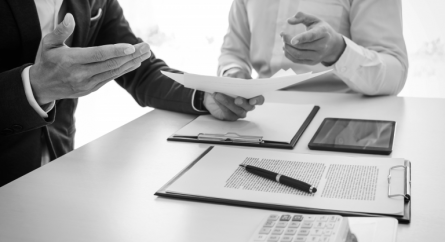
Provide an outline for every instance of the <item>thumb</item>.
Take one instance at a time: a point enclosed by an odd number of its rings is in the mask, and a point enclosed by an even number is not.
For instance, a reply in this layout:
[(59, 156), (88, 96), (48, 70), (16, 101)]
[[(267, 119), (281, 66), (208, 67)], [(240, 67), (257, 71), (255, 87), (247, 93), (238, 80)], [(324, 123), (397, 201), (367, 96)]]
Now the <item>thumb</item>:
[(307, 27), (309, 27), (315, 23), (317, 23), (321, 20), (316, 17), (302, 12), (298, 12), (295, 16), (288, 19), (288, 23), (292, 25), (303, 24)]
[(65, 42), (73, 32), (75, 27), (75, 22), (73, 17), (72, 14), (68, 13), (65, 16), (64, 20), (49, 34), (44, 37), (43, 44), (48, 48), (53, 48), (60, 47), (65, 45)]

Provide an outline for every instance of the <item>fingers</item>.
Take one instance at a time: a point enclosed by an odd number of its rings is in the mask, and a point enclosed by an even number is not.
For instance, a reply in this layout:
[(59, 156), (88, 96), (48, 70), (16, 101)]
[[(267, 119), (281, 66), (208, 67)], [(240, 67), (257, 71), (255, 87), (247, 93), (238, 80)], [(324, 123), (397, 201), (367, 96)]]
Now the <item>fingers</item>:
[(135, 66), (125, 71), (124, 72), (121, 76), (122, 76), (132, 71), (137, 69), (139, 66)]
[(96, 84), (96, 85), (101, 82), (117, 78), (123, 75), (128, 70), (132, 68), (138, 68), (144, 60), (148, 59), (150, 55), (150, 53), (146, 53), (141, 56), (131, 60), (119, 67), (119, 68), (104, 72), (91, 77), (90, 81)]
[(302, 12), (298, 12), (294, 17), (288, 19), (288, 23), (292, 25), (303, 24), (307, 27), (309, 27), (314, 24), (320, 22), (320, 19), (312, 15), (306, 14)]
[(226, 121), (235, 121), (239, 119), (240, 117), (225, 106), (216, 100), (216, 97), (215, 99), (215, 103), (219, 108), (222, 113), (219, 118)]
[(247, 101), (246, 99), (240, 97), (236, 97), (234, 101), (234, 103), (238, 106), (242, 108), (246, 111), (251, 111), (255, 109), (255, 106), (250, 104), (248, 99)]
[[(285, 56), (292, 61), (295, 62), (298, 60), (309, 60), (317, 58), (320, 58), (320, 54), (317, 52), (321, 49), (315, 48), (326, 44), (325, 43), (324, 41), (317, 41), (309, 43), (304, 43), (295, 45), (289, 44), (289, 40), (290, 36), (287, 34), (281, 33), (282, 37), (285, 44), (283, 47), (283, 51), (285, 52)], [(314, 47), (314, 49), (300, 49), (295, 46), (302, 46), (307, 48), (310, 47)]]
[[(110, 79), (102, 82), (99, 82), (92, 90), (91, 92), (95, 92), (96, 91), (106, 84), (110, 81), (115, 79), (119, 77), (119, 76), (114, 76), (116, 77), (108, 78)], [(132, 68), (125, 70), (123, 74), (121, 75), (120, 76), (124, 75), (138, 68), (139, 67), (132, 67)]]
[(247, 100), (245, 99), (240, 97), (236, 97), (234, 103), (242, 108), (247, 111), (251, 111), (255, 109), (255, 105), (261, 105), (263, 104), (265, 100), (263, 96), (258, 96)]
[[(76, 53), (71, 56), (74, 61), (78, 63), (84, 64), (102, 62), (113, 58), (125, 56), (129, 55), (134, 54), (136, 50), (134, 46), (130, 44), (126, 44), (120, 43), (122, 44), (106, 45), (96, 47), (82, 48), (77, 48)], [(148, 44), (144, 43), (142, 44), (145, 45), (149, 48)]]
[(331, 39), (331, 35), (324, 26), (319, 26), (321, 27), (316, 27), (304, 33), (298, 35), (294, 37), (289, 41), (290, 35), (283, 33), (281, 34), (283, 41), (285, 44), (283, 48), (286, 57), (290, 60), (295, 63), (310, 65), (314, 65), (320, 63), (329, 51), (330, 51), (332, 44), (330, 44)]
[(291, 40), (292, 40), (292, 36), (288, 34), (281, 32), (283, 33), (280, 33), (281, 36), (284, 43), (290, 45), (292, 45)]
[(239, 67), (234, 67), (229, 69), (224, 72), (223, 76), (228, 77), (235, 78), (248, 79), (252, 79), (252, 78), (249, 73), (245, 70), (244, 70)]
[(329, 34), (328, 33), (325, 27), (316, 27), (318, 28), (314, 28), (306, 32), (299, 34), (292, 38), (291, 43), (292, 45), (296, 46), (297, 44), (308, 43), (323, 39), (328, 37)]
[(255, 97), (249, 100), (239, 97), (235, 98), (235, 99), (220, 93), (211, 94), (207, 92), (204, 97), (204, 104), (207, 109), (213, 116), (219, 119), (224, 120), (235, 121), (241, 118), (245, 118), (248, 111), (255, 109), (255, 105), (260, 105), (264, 103), (264, 96), (259, 96)]
[(247, 113), (247, 111), (243, 108), (236, 105), (233, 98), (220, 93), (215, 93), (214, 96), (215, 101), (216, 101), (220, 104), (225, 107), (232, 112), (239, 118), (245, 118)]
[(294, 48), (290, 46), (286, 45), (283, 49), (284, 51), (288, 53), (292, 56), (297, 59), (305, 59), (309, 60), (314, 59), (321, 58), (321, 54), (314, 50), (302, 50)]
[(50, 48), (55, 48), (60, 47), (65, 45), (65, 42), (73, 32), (75, 27), (75, 22), (73, 17), (71, 13), (67, 13), (64, 18), (64, 19), (54, 30), (54, 31), (49, 34), (45, 36), (42, 42), (43, 44), (43, 48), (47, 49)]
[(265, 101), (265, 100), (264, 96), (260, 95), (262, 96), (259, 96), (249, 99), (249, 104), (252, 105), (263, 105)]
[(134, 66), (124, 71), (121, 75), (115, 76), (112, 77), (107, 80), (100, 82), (93, 88), (91, 92), (94, 92), (101, 88), (103, 86), (110, 81), (115, 79), (132, 71), (138, 68), (140, 66)]
[(315, 41), (311, 42), (303, 43), (299, 43), (295, 45), (291, 45), (296, 49), (301, 50), (306, 50), (321, 51), (327, 48), (328, 46), (329, 38), (327, 37), (325, 38), (319, 39)]
[[(149, 58), (151, 54), (150, 48), (149, 48), (148, 44), (144, 43), (141, 43), (134, 46), (135, 48), (135, 52), (131, 55), (127, 55), (120, 57), (113, 58), (102, 62), (94, 63), (85, 65), (90, 73), (90, 77), (94, 75), (115, 69), (119, 68), (130, 61), (138, 58), (144, 55), (145, 55), (141, 62)], [(137, 64), (136, 62), (133, 64)]]
[(292, 38), (289, 34), (283, 33), (280, 34), (282, 38), (284, 43), (297, 47), (299, 45), (312, 42), (330, 37), (329, 32), (325, 26), (320, 26), (311, 29), (305, 32), (299, 34), (293, 37)]
[(289, 52), (285, 51), (285, 56), (290, 60), (295, 63), (309, 65), (314, 65), (318, 63), (320, 63), (312, 59), (305, 59), (297, 57), (293, 55)]

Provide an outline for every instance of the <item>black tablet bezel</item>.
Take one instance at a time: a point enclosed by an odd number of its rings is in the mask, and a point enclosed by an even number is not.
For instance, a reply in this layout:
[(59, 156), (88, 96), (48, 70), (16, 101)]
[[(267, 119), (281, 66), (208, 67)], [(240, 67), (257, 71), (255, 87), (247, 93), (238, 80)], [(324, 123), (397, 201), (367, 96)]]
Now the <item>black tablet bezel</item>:
[[(312, 138), (308, 145), (309, 149), (314, 150), (321, 150), (343, 152), (361, 153), (370, 154), (382, 154), (387, 155), (391, 154), (392, 150), (396, 127), (396, 122), (387, 120), (377, 120), (357, 119), (335, 118), (325, 118)], [(346, 145), (326, 144), (314, 143), (315, 138), (316, 138), (328, 120), (337, 121), (350, 121), (365, 122), (386, 123), (390, 123), (392, 128), (391, 135), (388, 148), (376, 147), (368, 147), (362, 148), (364, 147)]]

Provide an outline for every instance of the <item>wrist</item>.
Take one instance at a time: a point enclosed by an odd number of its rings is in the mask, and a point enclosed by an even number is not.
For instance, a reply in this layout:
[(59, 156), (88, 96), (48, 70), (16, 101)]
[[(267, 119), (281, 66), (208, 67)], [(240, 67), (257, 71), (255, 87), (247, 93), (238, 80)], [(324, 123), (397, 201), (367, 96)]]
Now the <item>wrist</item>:
[(226, 77), (236, 78), (243, 79), (252, 79), (249, 72), (247, 70), (243, 69), (240, 67), (233, 67), (223, 72), (223, 76)]
[(193, 105), (194, 109), (196, 109), (196, 111), (202, 112), (206, 112), (208, 111), (204, 104), (204, 100), (205, 96), (206, 93), (202, 91), (196, 90), (194, 94)]
[(345, 48), (346, 48), (346, 44), (341, 34), (336, 33), (335, 38), (336, 40), (332, 48), (332, 51), (330, 55), (323, 59), (322, 64), (326, 66), (330, 66), (336, 63), (340, 58), (344, 52)]
[(44, 93), (45, 88), (42, 88), (40, 84), (38, 70), (39, 66), (40, 65), (36, 64), (29, 69), (29, 79), (32, 92), (36, 101), (39, 105), (40, 106), (44, 106), (49, 104), (53, 101), (55, 100), (48, 97), (46, 96), (49, 96)]

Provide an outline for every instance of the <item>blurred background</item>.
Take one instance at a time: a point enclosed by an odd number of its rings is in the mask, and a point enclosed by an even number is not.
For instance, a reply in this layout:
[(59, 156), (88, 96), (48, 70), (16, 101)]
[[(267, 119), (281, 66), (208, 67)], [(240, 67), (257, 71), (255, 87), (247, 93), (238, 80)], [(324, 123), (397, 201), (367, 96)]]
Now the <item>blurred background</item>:
[[(150, 45), (157, 57), (163, 59), (171, 67), (191, 73), (209, 75), (216, 75), (217, 62), (223, 38), (228, 26), (228, 15), (232, 0), (119, 0), (125, 15), (135, 33)], [(408, 79), (404, 88), (398, 96), (403, 96), (427, 98), (445, 98), (445, 26), (445, 17), (442, 13), (445, 8), (445, 0), (402, 0), (404, 25), (404, 35), (408, 51), (410, 65)], [(123, 125), (152, 110), (150, 107), (141, 108), (128, 93), (114, 82), (110, 82), (95, 93), (79, 99), (79, 104), (76, 114), (76, 122), (77, 128), (75, 149)]]

